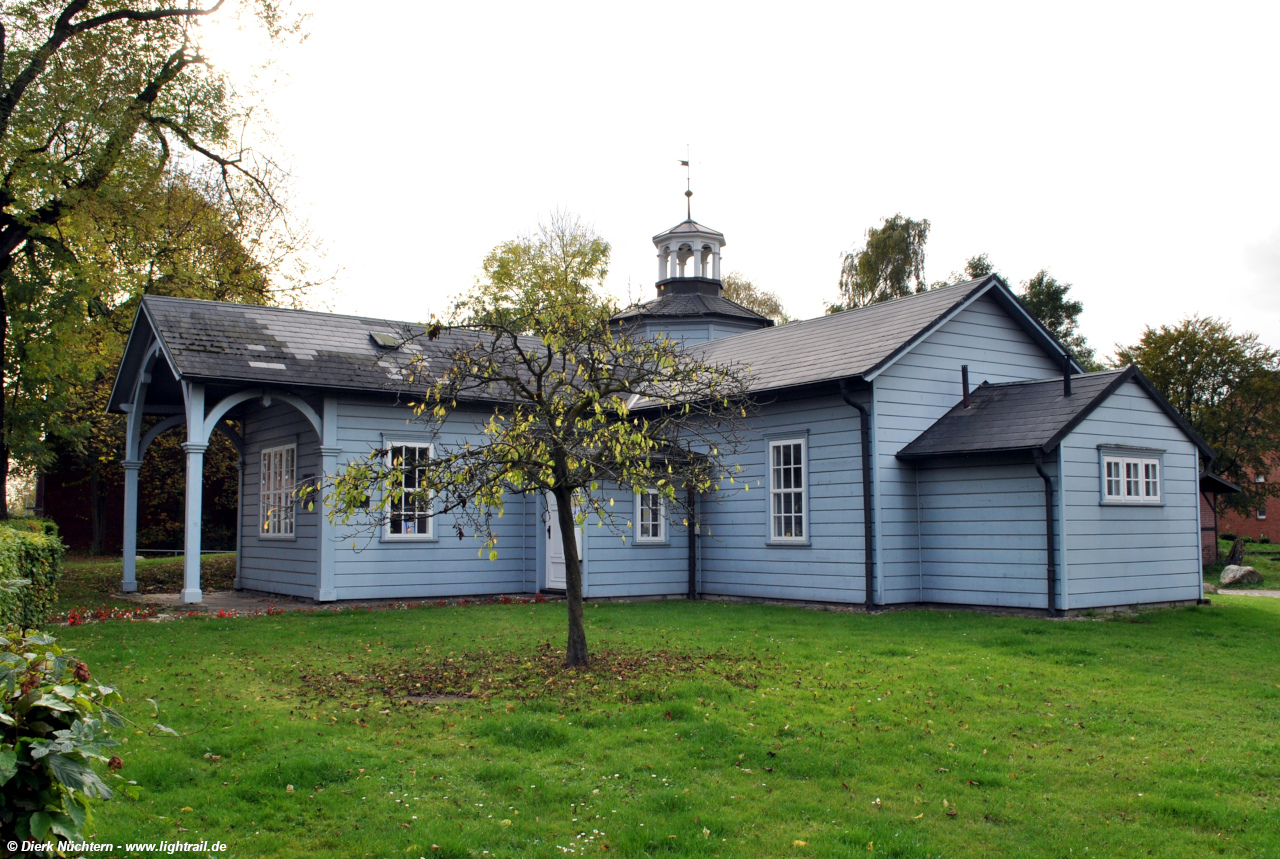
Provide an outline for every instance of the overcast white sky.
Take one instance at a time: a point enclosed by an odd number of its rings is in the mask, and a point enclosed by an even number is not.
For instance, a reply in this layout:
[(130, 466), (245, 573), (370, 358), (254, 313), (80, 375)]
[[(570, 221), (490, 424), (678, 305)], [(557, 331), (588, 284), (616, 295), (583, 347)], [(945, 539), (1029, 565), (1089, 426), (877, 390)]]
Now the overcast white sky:
[[(268, 91), (275, 152), (294, 169), (297, 208), (326, 242), (328, 266), (341, 268), (329, 305), (342, 312), (420, 320), (473, 282), (485, 252), (559, 206), (583, 216), (614, 246), (610, 289), (650, 298), (657, 270), (651, 236), (683, 220), (685, 144), (693, 147), (693, 217), (727, 235), (723, 265), (780, 294), (792, 315), (816, 316), (835, 295), (841, 252), (858, 248), (866, 228), (897, 212), (930, 220), (927, 279), (945, 279), (971, 256), (985, 251), (1015, 285), (1045, 266), (1086, 303), (1081, 328), (1103, 355), (1152, 326), (1195, 313), (1218, 315), (1280, 347), (1280, 110), (1276, 109), (1280, 4), (745, 3), (716, 4), (349, 2), (314, 0), (307, 41), (279, 53), (280, 82)], [(258, 50), (225, 27), (209, 44), (230, 69)]]

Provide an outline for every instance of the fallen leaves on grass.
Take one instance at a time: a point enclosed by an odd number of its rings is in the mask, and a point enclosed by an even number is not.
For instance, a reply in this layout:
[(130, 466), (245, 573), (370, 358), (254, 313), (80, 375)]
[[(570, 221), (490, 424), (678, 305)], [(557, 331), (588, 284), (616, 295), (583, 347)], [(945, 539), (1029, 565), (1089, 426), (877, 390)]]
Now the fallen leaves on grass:
[(563, 653), (544, 646), (535, 651), (477, 651), (429, 661), (418, 660), (382, 667), (373, 667), (362, 673), (340, 671), (327, 674), (304, 674), (301, 678), (309, 692), (328, 698), (349, 700), (356, 686), (406, 704), (422, 704), (466, 698), (486, 699), (495, 696), (525, 700), (554, 696), (565, 699), (590, 698), (608, 695), (627, 703), (658, 699), (671, 681), (693, 675), (714, 675), (739, 688), (755, 689), (764, 666), (758, 661), (745, 663), (740, 655), (722, 651), (693, 654), (669, 650), (651, 651), (600, 650), (593, 654), (589, 668), (565, 669)]

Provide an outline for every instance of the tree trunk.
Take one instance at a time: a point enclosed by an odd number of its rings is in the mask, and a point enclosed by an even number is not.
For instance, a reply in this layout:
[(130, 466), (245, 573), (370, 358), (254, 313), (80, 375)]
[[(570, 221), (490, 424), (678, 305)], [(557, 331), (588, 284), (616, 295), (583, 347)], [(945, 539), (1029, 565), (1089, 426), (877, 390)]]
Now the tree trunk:
[(8, 518), (7, 480), (9, 473), (9, 457), (10, 449), (7, 431), (7, 393), (5, 387), (7, 360), (7, 329), (8, 325), (7, 304), (4, 288), (4, 279), (11, 266), (11, 255), (0, 255), (0, 521)]
[(89, 507), (91, 527), (91, 533), (90, 554), (96, 556), (104, 554), (104, 533), (99, 468), (96, 462), (90, 466), (89, 483)]
[(589, 659), (584, 623), (581, 567), (575, 536), (577, 525), (574, 520), (572, 491), (562, 486), (556, 486), (552, 491), (557, 503), (557, 516), (562, 542), (566, 573), (566, 593), (568, 609), (568, 636), (565, 667), (587, 667)]

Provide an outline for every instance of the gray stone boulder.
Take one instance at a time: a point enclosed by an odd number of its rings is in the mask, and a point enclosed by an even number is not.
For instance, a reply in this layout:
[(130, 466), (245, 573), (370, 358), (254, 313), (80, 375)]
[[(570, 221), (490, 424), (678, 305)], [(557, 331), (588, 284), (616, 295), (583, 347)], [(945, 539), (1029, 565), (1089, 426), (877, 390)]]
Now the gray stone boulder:
[(1256, 569), (1250, 566), (1228, 565), (1223, 570), (1220, 577), (1220, 585), (1243, 584), (1261, 583), (1262, 579)]
[(1243, 566), (1244, 562), (1245, 548), (1245, 544), (1242, 538), (1235, 538), (1225, 562), (1225, 566)]

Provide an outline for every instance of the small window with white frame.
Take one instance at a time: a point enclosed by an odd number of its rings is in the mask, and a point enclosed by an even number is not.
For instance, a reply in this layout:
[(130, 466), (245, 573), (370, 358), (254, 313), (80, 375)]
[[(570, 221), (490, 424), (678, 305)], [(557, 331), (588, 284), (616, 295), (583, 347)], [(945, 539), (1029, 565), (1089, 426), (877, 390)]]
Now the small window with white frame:
[(1108, 504), (1162, 504), (1162, 488), (1161, 459), (1154, 457), (1126, 456), (1118, 454), (1103, 454), (1102, 461), (1102, 501)]
[(637, 528), (635, 542), (640, 543), (664, 542), (666, 538), (665, 530), (666, 526), (665, 500), (657, 490), (649, 489), (636, 494), (637, 507), (636, 516)]
[[(1256, 519), (1259, 521), (1265, 521), (1267, 518), (1267, 509), (1265, 503), (1263, 505), (1256, 508)], [(1264, 484), (1266, 481), (1266, 476), (1261, 474), (1255, 475), (1255, 484)]]
[(770, 542), (808, 542), (807, 516), (807, 445), (804, 439), (789, 439), (769, 442)]
[(295, 502), (294, 495), (296, 472), (296, 445), (291, 444), (262, 449), (261, 457), (261, 489), (259, 503), (260, 525), (260, 536), (269, 539), (293, 539), (295, 532)]
[(431, 499), (417, 496), (418, 490), (422, 487), (428, 461), (432, 458), (432, 447), (430, 443), (389, 442), (388, 465), (400, 470), (402, 477), (401, 489), (398, 497), (393, 494), (388, 505), (388, 512), (384, 537), (393, 540), (433, 539), (433, 520), (431, 514)]

